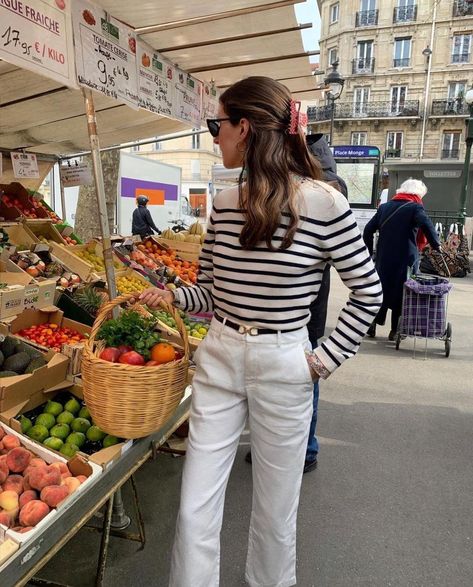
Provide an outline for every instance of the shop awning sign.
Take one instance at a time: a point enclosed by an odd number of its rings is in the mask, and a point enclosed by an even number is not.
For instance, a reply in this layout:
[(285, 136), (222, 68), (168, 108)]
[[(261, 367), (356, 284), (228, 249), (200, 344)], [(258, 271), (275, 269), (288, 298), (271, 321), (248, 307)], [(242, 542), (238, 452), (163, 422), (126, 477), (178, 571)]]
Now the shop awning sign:
[(79, 84), (122, 102), (133, 108), (138, 109), (138, 89), (136, 65), (136, 51), (137, 39), (133, 30), (108, 14), (98, 6), (82, 0), (74, 0), (72, 15), (75, 43), (75, 50), (77, 77)]
[(54, 80), (69, 87), (77, 88), (75, 73), (72, 29), (70, 12), (72, 0), (0, 0), (0, 58), (6, 61)]
[(61, 183), (63, 187), (71, 187), (83, 185), (90, 185), (92, 182), (92, 175), (90, 167), (87, 163), (80, 163), (76, 165), (62, 165), (60, 168), (60, 173)]

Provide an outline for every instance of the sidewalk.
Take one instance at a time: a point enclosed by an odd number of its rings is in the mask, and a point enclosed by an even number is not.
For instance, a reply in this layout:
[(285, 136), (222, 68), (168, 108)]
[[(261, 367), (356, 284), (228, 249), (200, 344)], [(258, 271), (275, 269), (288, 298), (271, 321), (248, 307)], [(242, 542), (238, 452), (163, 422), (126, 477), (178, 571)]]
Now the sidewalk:
[[(379, 338), (365, 340), (357, 357), (349, 361), (326, 382), (322, 383), (319, 410), (319, 435), (321, 446), (318, 469), (304, 477), (299, 520), (298, 587), (394, 586), (399, 587), (470, 587), (473, 583), (473, 520), (473, 466), (473, 276), (467, 278), (455, 280), (449, 303), (449, 318), (453, 325), (452, 353), (449, 359), (444, 358), (442, 342), (432, 341), (428, 360), (414, 359), (412, 340), (403, 341), (400, 352), (387, 339), (388, 327), (378, 328)], [(167, 587), (170, 553), (179, 496), (179, 483), (182, 460), (160, 455), (157, 460), (142, 467), (137, 476), (148, 541), (144, 551), (137, 551), (137, 545), (112, 537), (105, 584), (109, 587)], [(251, 496), (251, 468), (243, 461), (247, 446), (241, 445), (229, 484), (222, 540), (222, 587), (245, 586), (243, 579)], [(100, 536), (81, 531), (40, 573), (41, 577), (79, 587), (92, 586)], [(328, 328), (333, 327), (338, 310), (346, 299), (346, 291), (333, 270)]]

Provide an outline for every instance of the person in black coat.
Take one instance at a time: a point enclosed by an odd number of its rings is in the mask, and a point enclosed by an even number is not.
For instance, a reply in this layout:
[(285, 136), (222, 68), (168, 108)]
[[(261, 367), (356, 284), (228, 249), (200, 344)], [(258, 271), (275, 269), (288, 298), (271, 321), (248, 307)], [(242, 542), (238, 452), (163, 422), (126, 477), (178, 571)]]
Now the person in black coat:
[(139, 196), (137, 199), (137, 208), (133, 211), (132, 220), (132, 235), (139, 235), (143, 238), (151, 235), (155, 232), (159, 234), (160, 232), (154, 223), (150, 213), (146, 206), (149, 200), (146, 196)]
[(370, 254), (373, 254), (374, 235), (377, 230), (379, 235), (376, 251), (375, 265), (383, 287), (383, 304), (375, 320), (368, 331), (368, 335), (372, 337), (376, 336), (376, 324), (383, 325), (386, 319), (387, 310), (391, 308), (391, 329), (389, 335), (389, 340), (395, 340), (402, 309), (403, 286), (407, 278), (409, 268), (413, 273), (417, 272), (419, 260), (419, 251), (427, 242), (435, 249), (441, 248), (438, 236), (432, 223), (424, 210), (422, 199), (427, 192), (427, 187), (420, 180), (410, 179), (403, 183), (392, 200), (380, 206), (375, 215), (367, 224), (364, 230), (363, 238)]

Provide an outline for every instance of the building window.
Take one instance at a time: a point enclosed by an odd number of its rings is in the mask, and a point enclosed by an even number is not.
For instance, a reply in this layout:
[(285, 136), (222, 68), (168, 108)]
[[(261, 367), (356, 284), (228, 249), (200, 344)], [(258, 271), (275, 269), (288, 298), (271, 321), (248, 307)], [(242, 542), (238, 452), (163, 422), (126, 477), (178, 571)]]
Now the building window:
[(370, 73), (374, 71), (374, 60), (373, 56), (374, 52), (373, 47), (373, 41), (360, 41), (357, 45), (357, 56), (353, 63), (353, 73)]
[(461, 136), (461, 131), (445, 131), (443, 134), (442, 150), (441, 157), (443, 159), (459, 159), (460, 144)]
[(378, 11), (376, 8), (376, 0), (360, 0), (360, 10), (356, 14), (356, 19), (355, 26), (358, 27), (369, 26), (373, 26), (378, 24)]
[(411, 22), (416, 20), (417, 16), (417, 9), (416, 0), (398, 0), (398, 5), (394, 9), (394, 15), (393, 22), (398, 23)]
[(339, 4), (338, 2), (336, 3), (331, 5), (330, 8), (330, 24), (332, 24), (338, 22), (339, 18)]
[(330, 48), (328, 52), (328, 66), (330, 66), (335, 62), (338, 60), (338, 49), (336, 48)]
[(358, 146), (362, 146), (367, 145), (367, 132), (363, 131), (364, 132), (352, 132), (351, 135), (351, 145)]
[(207, 214), (207, 190), (204, 188), (189, 188), (189, 201), (191, 209), (191, 215), (195, 217), (206, 218)]
[[(200, 134), (193, 134), (192, 137), (192, 149), (200, 149)], [(193, 129), (193, 131), (197, 131), (200, 129)]]
[(153, 146), (155, 151), (163, 150), (162, 149), (162, 143), (160, 141), (156, 141)]
[(385, 154), (386, 158), (400, 158), (402, 150), (403, 142), (403, 131), (391, 131), (387, 133), (386, 152)]
[(393, 115), (397, 115), (401, 113), (404, 108), (407, 95), (407, 85), (400, 85), (398, 86), (391, 86), (390, 113)]
[(467, 63), (470, 61), (471, 39), (471, 34), (459, 34), (453, 36), (452, 57), (452, 63)]
[(394, 67), (407, 67), (410, 65), (411, 47), (411, 37), (407, 37), (405, 38), (401, 38), (395, 39), (394, 48)]
[(370, 94), (370, 87), (356, 87), (354, 90), (354, 99), (353, 110), (354, 116), (367, 116), (368, 112), (368, 105)]
[(134, 145), (132, 145), (130, 150), (132, 151), (130, 152), (139, 152), (140, 150), (140, 145), (138, 144)]
[(473, 3), (469, 0), (454, 0), (453, 13), (453, 17), (457, 17), (468, 16), (473, 15)]

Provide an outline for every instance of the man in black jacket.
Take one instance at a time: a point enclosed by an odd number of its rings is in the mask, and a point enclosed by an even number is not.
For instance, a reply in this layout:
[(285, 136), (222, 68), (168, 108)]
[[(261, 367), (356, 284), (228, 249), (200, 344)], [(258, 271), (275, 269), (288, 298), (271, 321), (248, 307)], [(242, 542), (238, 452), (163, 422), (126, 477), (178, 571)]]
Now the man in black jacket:
[(146, 196), (138, 196), (137, 201), (138, 207), (133, 211), (132, 222), (132, 235), (139, 235), (143, 238), (152, 234), (155, 232), (160, 233), (159, 229), (155, 225), (150, 213), (146, 206), (149, 200)]

